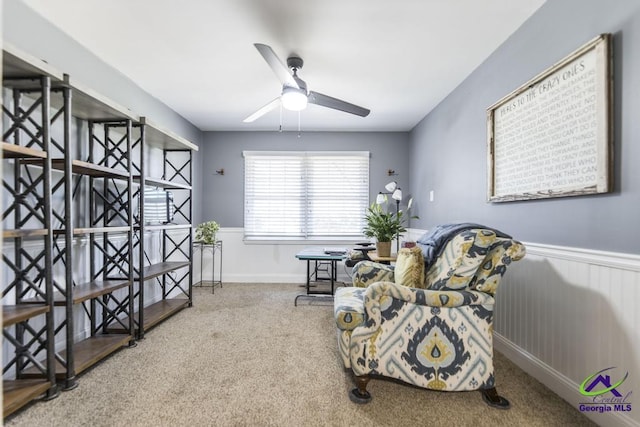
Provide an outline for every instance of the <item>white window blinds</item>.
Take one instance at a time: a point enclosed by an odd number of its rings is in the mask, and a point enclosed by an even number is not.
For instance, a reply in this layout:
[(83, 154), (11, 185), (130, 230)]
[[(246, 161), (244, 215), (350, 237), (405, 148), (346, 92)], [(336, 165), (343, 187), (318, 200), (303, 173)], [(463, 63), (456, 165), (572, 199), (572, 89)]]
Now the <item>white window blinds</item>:
[(369, 191), (369, 152), (243, 152), (245, 160), (245, 192), (244, 227), (246, 239), (293, 238), (308, 239), (355, 238), (362, 235), (364, 213), (368, 205)]

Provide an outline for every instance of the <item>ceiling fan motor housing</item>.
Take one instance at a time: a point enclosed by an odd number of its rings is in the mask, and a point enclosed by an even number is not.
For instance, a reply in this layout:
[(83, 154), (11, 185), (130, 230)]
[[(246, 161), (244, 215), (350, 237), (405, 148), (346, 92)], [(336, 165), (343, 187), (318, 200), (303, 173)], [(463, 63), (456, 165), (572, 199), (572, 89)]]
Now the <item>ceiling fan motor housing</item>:
[(287, 58), (287, 66), (295, 71), (296, 70), (298, 70), (302, 68), (304, 63), (302, 59), (302, 58), (295, 56), (291, 56)]

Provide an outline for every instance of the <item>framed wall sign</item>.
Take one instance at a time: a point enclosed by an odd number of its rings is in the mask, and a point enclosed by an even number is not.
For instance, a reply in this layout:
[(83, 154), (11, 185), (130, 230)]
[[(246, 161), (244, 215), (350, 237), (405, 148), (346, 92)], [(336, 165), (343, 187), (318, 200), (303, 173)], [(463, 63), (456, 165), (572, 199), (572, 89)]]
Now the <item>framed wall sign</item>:
[(604, 34), (597, 37), (497, 102), (487, 109), (488, 179), (488, 201), (497, 202), (571, 196), (610, 192), (612, 187), (612, 75), (611, 34)]

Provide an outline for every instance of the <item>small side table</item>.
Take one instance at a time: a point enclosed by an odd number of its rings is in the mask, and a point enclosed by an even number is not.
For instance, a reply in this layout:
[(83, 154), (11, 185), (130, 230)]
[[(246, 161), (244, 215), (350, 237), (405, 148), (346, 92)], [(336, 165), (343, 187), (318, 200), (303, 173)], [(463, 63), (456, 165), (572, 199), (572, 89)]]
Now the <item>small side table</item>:
[[(222, 259), (223, 241), (216, 241), (212, 244), (207, 244), (197, 241), (199, 242), (194, 242), (194, 249), (200, 251), (200, 281), (195, 286), (204, 286), (203, 283), (207, 282), (211, 283), (212, 293), (214, 293), (215, 286), (219, 284), (222, 288)], [(212, 256), (212, 263), (211, 272), (212, 270), (211, 280), (204, 280), (203, 271), (204, 252), (207, 250), (211, 250)], [(215, 270), (216, 252), (219, 252), (220, 256), (220, 266), (217, 281)]]
[(372, 246), (357, 246), (353, 248), (353, 250), (361, 252), (364, 260), (370, 260), (369, 253), (376, 250), (376, 248)]
[[(300, 260), (306, 261), (306, 294), (302, 294), (295, 297), (293, 306), (297, 306), (297, 302), (298, 298), (311, 297), (325, 297), (333, 299), (334, 287), (337, 277), (337, 263), (346, 259), (346, 253), (325, 253), (323, 248), (310, 247), (303, 250), (296, 254), (295, 257)], [(316, 281), (324, 279), (330, 281), (330, 290), (318, 290), (314, 291), (310, 290), (312, 278), (315, 278)], [(318, 262), (324, 262), (328, 264), (328, 277), (319, 278), (317, 274), (318, 270)], [(311, 261), (314, 261), (315, 265), (313, 273), (310, 266)]]
[(369, 252), (368, 255), (371, 260), (382, 264), (390, 264), (391, 262), (395, 262), (397, 258), (397, 254), (392, 254), (388, 257), (384, 257), (378, 256), (377, 252)]

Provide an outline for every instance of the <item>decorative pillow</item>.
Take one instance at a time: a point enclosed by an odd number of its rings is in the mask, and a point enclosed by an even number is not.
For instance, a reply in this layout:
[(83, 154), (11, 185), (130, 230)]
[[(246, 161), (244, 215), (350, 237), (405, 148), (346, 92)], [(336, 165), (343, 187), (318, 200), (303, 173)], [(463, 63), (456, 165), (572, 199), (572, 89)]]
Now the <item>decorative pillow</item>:
[(462, 290), (467, 288), (487, 255), (489, 247), (496, 241), (496, 235), (493, 231), (484, 229), (473, 229), (461, 232), (448, 242), (444, 250), (431, 267), (427, 273), (426, 282), (426, 288), (434, 290)]
[(394, 274), (395, 283), (399, 285), (415, 288), (424, 288), (424, 260), (422, 251), (420, 247), (415, 246), (410, 248), (402, 248), (400, 249), (396, 260)]

